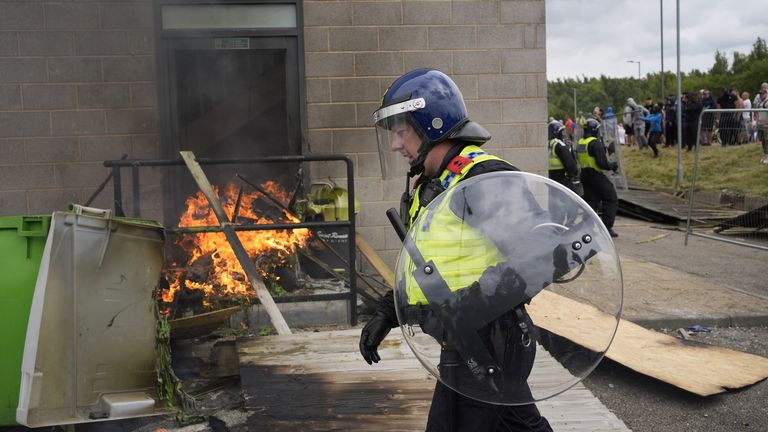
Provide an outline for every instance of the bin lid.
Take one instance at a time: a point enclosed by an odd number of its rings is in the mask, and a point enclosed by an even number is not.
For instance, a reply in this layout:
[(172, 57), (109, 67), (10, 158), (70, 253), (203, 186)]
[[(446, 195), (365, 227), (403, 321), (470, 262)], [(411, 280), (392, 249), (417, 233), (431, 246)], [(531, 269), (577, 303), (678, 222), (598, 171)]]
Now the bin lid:
[(52, 228), (47, 238), (35, 287), (26, 336), (22, 368), (21, 386), (16, 418), (17, 422), (32, 427), (116, 419), (157, 414), (163, 412), (156, 396), (155, 349), (156, 320), (152, 295), (161, 274), (163, 259), (163, 232), (161, 227), (148, 223), (112, 218), (109, 213), (80, 212), (54, 212), (51, 221)]

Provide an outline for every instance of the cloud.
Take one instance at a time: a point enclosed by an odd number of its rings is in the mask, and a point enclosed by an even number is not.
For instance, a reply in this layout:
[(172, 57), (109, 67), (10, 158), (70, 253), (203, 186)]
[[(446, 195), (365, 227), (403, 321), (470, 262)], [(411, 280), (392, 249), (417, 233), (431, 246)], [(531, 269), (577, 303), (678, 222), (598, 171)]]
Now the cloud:
[[(652, 0), (546, 0), (547, 28), (547, 66), (549, 79), (603, 75), (618, 77), (637, 76), (637, 65), (626, 60), (641, 61), (641, 75), (661, 69), (660, 3)], [(680, 0), (681, 70), (686, 72), (692, 69), (708, 70), (714, 62), (714, 54), (716, 50), (726, 53), (731, 60), (733, 51), (748, 53), (758, 36), (765, 38), (768, 33), (768, 22), (765, 18), (767, 0), (740, 0), (736, 8), (733, 0)], [(664, 0), (664, 68), (668, 71), (676, 70), (676, 1)]]

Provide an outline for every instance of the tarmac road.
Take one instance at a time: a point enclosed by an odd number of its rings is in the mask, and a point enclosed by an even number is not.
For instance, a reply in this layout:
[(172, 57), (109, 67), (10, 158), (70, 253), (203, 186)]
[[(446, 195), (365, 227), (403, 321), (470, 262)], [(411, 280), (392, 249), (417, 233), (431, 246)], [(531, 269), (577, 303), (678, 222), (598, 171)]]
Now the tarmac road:
[[(764, 381), (744, 389), (709, 397), (700, 397), (635, 372), (611, 360), (604, 360), (583, 383), (634, 432), (698, 431), (707, 432), (768, 431), (768, 382)], [(614, 240), (620, 255), (645, 260), (706, 278), (712, 282), (768, 299), (768, 285), (764, 271), (768, 265), (768, 252), (690, 236), (688, 246), (684, 246), (684, 233), (671, 227), (620, 217), (614, 227), (621, 237)], [(710, 333), (696, 333), (691, 336), (694, 340), (768, 357), (768, 327), (714, 327)], [(660, 329), (665, 332), (679, 336), (676, 329)]]

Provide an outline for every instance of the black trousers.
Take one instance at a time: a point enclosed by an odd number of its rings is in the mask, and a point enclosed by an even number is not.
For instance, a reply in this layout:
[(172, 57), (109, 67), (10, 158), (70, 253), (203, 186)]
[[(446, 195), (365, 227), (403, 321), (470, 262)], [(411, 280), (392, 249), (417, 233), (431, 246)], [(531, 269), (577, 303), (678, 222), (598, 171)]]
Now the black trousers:
[[(552, 430), (547, 420), (541, 416), (534, 403), (516, 406), (506, 406), (487, 403), (461, 395), (439, 381), (435, 389), (426, 427), (426, 432), (455, 432), (548, 431)], [(505, 400), (527, 401), (532, 399), (527, 380), (533, 366), (536, 350), (535, 334), (529, 344), (522, 343), (523, 333), (513, 320), (511, 313), (480, 329), (478, 333), (486, 346), (501, 366), (507, 386)], [(458, 387), (472, 392), (483, 387), (462, 363), (460, 356), (456, 351), (451, 349), (442, 351), (440, 368), (442, 379), (456, 382)], [(523, 319), (528, 329), (534, 330), (533, 324), (527, 313), (523, 312)], [(453, 370), (447, 370), (446, 365), (455, 365)]]
[(606, 227), (610, 230), (613, 227), (618, 209), (618, 197), (614, 186), (611, 182), (605, 175), (590, 168), (586, 168), (582, 170), (581, 178), (584, 189), (584, 199), (597, 213), (600, 203), (602, 203), (602, 210), (601, 219)]
[(542, 417), (535, 404), (515, 406), (506, 406), (487, 404), (464, 396), (455, 392), (438, 381), (434, 392), (426, 430), (428, 432), (448, 432), (451, 415), (451, 394), (455, 395), (455, 432), (466, 432), (537, 431), (553, 431), (546, 418)]

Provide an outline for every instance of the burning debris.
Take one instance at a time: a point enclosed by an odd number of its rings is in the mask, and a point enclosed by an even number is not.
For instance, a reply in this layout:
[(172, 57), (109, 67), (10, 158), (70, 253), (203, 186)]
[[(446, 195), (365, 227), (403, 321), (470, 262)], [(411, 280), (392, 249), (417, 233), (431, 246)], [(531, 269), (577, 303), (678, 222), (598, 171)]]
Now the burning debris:
[[(161, 290), (163, 311), (169, 315), (178, 315), (180, 309), (192, 308), (201, 311), (251, 302), (256, 295), (223, 232), (219, 232), (181, 233), (175, 242), (174, 252), (166, 258), (165, 277), (168, 285)], [(285, 289), (280, 278), (294, 268), (296, 249), (305, 247), (310, 237), (309, 229), (299, 228), (291, 230), (266, 230), (238, 231), (237, 235), (267, 286), (277, 295)], [(255, 192), (246, 192), (232, 183), (227, 184), (221, 193), (219, 187), (213, 187), (229, 219), (238, 225), (251, 225), (302, 222), (299, 218), (286, 209), (274, 205), (274, 200), (287, 204), (290, 200), (289, 194), (276, 182), (266, 181)], [(179, 220), (179, 227), (189, 228), (219, 226), (216, 217), (203, 193), (199, 192), (186, 200), (187, 208)]]

